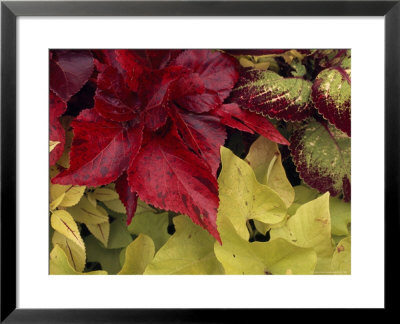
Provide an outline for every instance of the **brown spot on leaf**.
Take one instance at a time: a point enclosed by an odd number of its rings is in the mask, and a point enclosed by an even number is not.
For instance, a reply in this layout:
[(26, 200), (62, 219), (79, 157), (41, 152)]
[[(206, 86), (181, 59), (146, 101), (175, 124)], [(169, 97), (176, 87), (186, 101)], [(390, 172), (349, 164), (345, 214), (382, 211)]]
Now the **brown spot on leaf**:
[(337, 252), (339, 253), (344, 251), (345, 249), (343, 245), (341, 245), (337, 247)]
[(329, 224), (328, 223), (328, 219), (326, 219), (316, 218), (315, 221), (318, 221), (324, 224), (325, 225)]

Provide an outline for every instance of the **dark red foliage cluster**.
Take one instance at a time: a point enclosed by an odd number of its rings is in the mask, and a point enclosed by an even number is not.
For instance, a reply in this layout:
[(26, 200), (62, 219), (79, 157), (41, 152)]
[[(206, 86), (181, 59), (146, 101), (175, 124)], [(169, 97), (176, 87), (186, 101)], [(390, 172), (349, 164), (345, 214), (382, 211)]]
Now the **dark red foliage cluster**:
[[(74, 135), (70, 155), (70, 168), (65, 170), (52, 179), (52, 183), (94, 186), (100, 186), (116, 181), (116, 189), (127, 210), (128, 224), (134, 215), (138, 197), (144, 201), (159, 208), (188, 215), (193, 221), (209, 231), (220, 242), (216, 224), (216, 216), (219, 202), (218, 195), (217, 171), (220, 164), (220, 146), (225, 143), (227, 126), (251, 133), (256, 132), (278, 143), (289, 144), (266, 118), (241, 109), (235, 104), (223, 104), (238, 79), (237, 61), (227, 54), (209, 50), (126, 50), (64, 51), (50, 51), (50, 90), (51, 140), (65, 136), (57, 119), (65, 110), (67, 102), (90, 80), (96, 84), (93, 108), (83, 110), (71, 123)], [(53, 151), (50, 161), (53, 165), (61, 153)]]

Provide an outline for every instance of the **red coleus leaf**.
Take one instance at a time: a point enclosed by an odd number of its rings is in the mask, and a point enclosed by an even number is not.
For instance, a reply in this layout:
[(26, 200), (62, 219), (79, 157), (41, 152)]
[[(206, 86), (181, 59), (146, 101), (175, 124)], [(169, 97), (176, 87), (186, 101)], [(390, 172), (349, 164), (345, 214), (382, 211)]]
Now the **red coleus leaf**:
[(289, 143), (279, 132), (269, 120), (262, 116), (242, 109), (236, 104), (232, 103), (233, 104), (228, 104), (222, 105), (219, 109), (215, 111), (215, 114), (221, 117), (221, 122), (228, 126), (247, 132), (252, 133), (256, 132), (261, 135), (277, 143), (281, 144), (288, 145)]
[(350, 57), (350, 50), (342, 49), (326, 49), (322, 50), (316, 50), (312, 55), (312, 57), (315, 61), (318, 66), (323, 68), (327, 68), (335, 66), (340, 66), (345, 59), (346, 61), (346, 58)]
[(126, 172), (124, 172), (122, 176), (120, 176), (116, 182), (116, 184), (115, 188), (118, 194), (120, 199), (124, 205), (126, 209), (127, 217), (127, 224), (128, 226), (131, 222), (136, 210), (137, 206), (138, 195), (134, 192), (132, 192), (130, 187), (128, 183), (127, 176)]
[(101, 117), (92, 109), (88, 109), (83, 111), (71, 124), (74, 134), (70, 155), (70, 168), (57, 175), (52, 181), (59, 184), (70, 184), (92, 186), (104, 185), (116, 180), (128, 167), (130, 162), (136, 155), (140, 147), (142, 140), (142, 133), (143, 127), (140, 123), (133, 126), (116, 122), (106, 120)]
[(50, 118), (49, 122), (50, 124), (49, 137), (51, 141), (59, 142), (55, 148), (50, 152), (50, 156), (49, 158), (50, 162), (50, 166), (54, 165), (58, 160), (61, 156), (63, 152), (65, 143), (65, 131), (60, 122), (59, 118), (65, 111), (67, 106), (65, 102), (63, 101), (50, 90)]
[(213, 175), (215, 176), (220, 164), (220, 146), (223, 145), (227, 135), (225, 127), (220, 122), (218, 117), (207, 115), (198, 115), (186, 112), (174, 106), (169, 110), (172, 119), (177, 126), (182, 137), (187, 146), (195, 153), (204, 160), (204, 161), (210, 168)]
[(160, 208), (186, 214), (196, 223), (204, 227), (219, 241), (219, 236), (216, 225), (216, 214), (218, 206), (218, 189), (216, 173), (220, 163), (220, 147), (226, 139), (225, 124), (251, 133), (257, 132), (279, 143), (289, 144), (266, 118), (241, 109), (235, 104), (223, 105), (238, 77), (236, 60), (224, 53), (205, 50), (171, 51), (121, 50), (94, 51), (98, 75), (94, 109), (84, 110), (72, 124), (74, 135), (70, 156), (71, 166), (53, 179), (53, 183), (95, 186), (104, 185), (116, 180), (116, 188), (127, 210), (128, 222), (133, 218), (138, 196), (148, 203)]
[(125, 76), (125, 80), (131, 90), (137, 92), (139, 88), (140, 80), (142, 74), (146, 71), (151, 71), (147, 60), (144, 51), (130, 50), (115, 50), (116, 58), (120, 65), (126, 72)]
[(152, 71), (142, 75), (141, 82), (139, 89), (139, 93), (144, 105), (145, 125), (149, 130), (155, 130), (164, 125), (167, 120), (168, 114), (168, 105), (170, 101), (172, 84), (182, 76), (183, 76), (187, 73), (186, 69), (180, 66), (173, 66), (160, 70)]
[(168, 64), (176, 58), (183, 50), (146, 50), (145, 53), (147, 59), (153, 69), (162, 69), (168, 66)]
[(298, 77), (284, 78), (272, 71), (265, 71), (251, 68), (241, 69), (240, 79), (232, 91), (229, 101), (238, 103), (240, 107), (273, 118), (295, 121), (302, 120), (310, 116), (312, 111), (311, 90), (311, 82)]
[(172, 129), (165, 137), (155, 136), (147, 145), (142, 148), (130, 167), (128, 171), (128, 180), (133, 191), (137, 192), (141, 199), (159, 208), (169, 210), (188, 215), (193, 221), (206, 229), (220, 242), (220, 238), (216, 226), (216, 218), (218, 206), (218, 184), (216, 179), (198, 157), (187, 148), (180, 138), (175, 129)]
[(94, 68), (93, 57), (90, 51), (82, 50), (51, 50), (50, 71), (50, 88), (62, 99), (66, 102), (83, 87), (88, 80), (92, 73)]
[(213, 52), (209, 50), (187, 50), (178, 56), (174, 64), (183, 66), (188, 69), (196, 76), (201, 79), (204, 89), (204, 93), (189, 95), (175, 100), (179, 106), (196, 113), (200, 113), (207, 112), (217, 107), (228, 97), (230, 92), (237, 80), (238, 76), (236, 61), (232, 58), (219, 52)]
[(331, 68), (325, 69), (319, 73), (312, 87), (312, 98), (315, 106), (322, 115), (330, 122), (349, 136), (351, 135), (351, 83), (349, 74), (343, 69), (339, 67), (335, 67)]
[(107, 67), (103, 72), (98, 75), (97, 82), (97, 88), (95, 98), (95, 110), (103, 117), (115, 121), (126, 121), (134, 119), (139, 114), (141, 107), (141, 103), (138, 97), (137, 93), (131, 91), (125, 84), (123, 76), (119, 73), (117, 69), (113, 67)]

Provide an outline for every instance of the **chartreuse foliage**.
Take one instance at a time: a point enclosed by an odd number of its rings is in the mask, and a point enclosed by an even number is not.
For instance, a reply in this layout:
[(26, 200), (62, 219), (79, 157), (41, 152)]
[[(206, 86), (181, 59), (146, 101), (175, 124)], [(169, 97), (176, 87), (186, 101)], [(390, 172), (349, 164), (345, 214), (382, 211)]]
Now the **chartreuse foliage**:
[[(222, 169), (218, 178), (220, 199), (217, 222), (222, 244), (217, 241), (202, 227), (193, 223), (186, 215), (172, 216), (175, 232), (169, 235), (168, 230), (170, 215), (139, 200), (135, 217), (129, 226), (126, 225), (126, 214), (115, 212), (122, 211), (122, 207), (112, 209), (96, 198), (108, 201), (116, 201), (113, 187), (92, 190), (87, 189), (75, 206), (52, 211), (51, 223), (55, 231), (52, 238), (53, 249), (50, 258), (50, 273), (55, 274), (331, 274), (349, 274), (351, 253), (350, 240), (350, 204), (336, 198), (330, 197), (329, 192), (323, 194), (304, 185), (292, 187), (288, 181), (282, 165), (279, 149), (269, 140), (260, 138), (253, 143), (246, 158), (242, 160), (225, 147), (221, 147)], [(264, 234), (269, 231), (270, 239), (265, 242), (249, 242), (256, 232)], [(84, 224), (92, 232), (83, 239), (77, 224)], [(88, 265), (97, 264), (103, 271), (91, 271)], [(107, 233), (101, 224), (109, 224)], [(106, 242), (100, 235), (107, 235)]]
[(153, 240), (155, 247), (156, 252), (166, 243), (170, 236), (167, 231), (169, 223), (169, 218), (167, 212), (161, 212), (144, 203), (139, 200), (135, 216), (132, 221), (130, 225), (128, 226), (128, 230), (131, 234), (136, 235), (145, 234)]
[(228, 218), (220, 214), (218, 221), (218, 227), (220, 231), (223, 243), (222, 246), (215, 242), (215, 253), (218, 259), (222, 264), (226, 274), (313, 274), (317, 259), (316, 253), (313, 249), (299, 247), (290, 243), (286, 240), (282, 239), (273, 240), (269, 242), (256, 242), (250, 243), (239, 236)]
[(56, 245), (50, 254), (50, 274), (66, 275), (69, 274), (75, 275), (79, 274), (90, 275), (105, 275), (108, 273), (105, 271), (96, 271), (88, 272), (84, 273), (76, 271), (71, 265), (67, 257), (65, 251), (58, 245)]
[(275, 191), (266, 185), (262, 184), (258, 182), (250, 165), (236, 156), (227, 148), (221, 146), (221, 152), (222, 170), (218, 180), (219, 184), (220, 199), (219, 218), (222, 215), (228, 217), (239, 234), (245, 240), (249, 240), (249, 232), (247, 228), (247, 222), (251, 219), (257, 220), (267, 224), (276, 224), (282, 221), (286, 214), (286, 208), (285, 203)]
[(222, 274), (223, 270), (221, 265), (216, 258), (214, 254), (214, 240), (210, 234), (199, 226), (191, 222), (187, 217), (182, 215), (174, 218), (174, 222), (176, 231), (163, 247), (156, 254), (153, 261), (149, 264), (144, 273), (147, 274)]
[(140, 234), (133, 242), (129, 244), (125, 251), (125, 261), (123, 266), (121, 270), (118, 274), (143, 274), (148, 264), (150, 263), (154, 256), (155, 251), (155, 247), (152, 239), (144, 234)]
[(50, 199), (49, 203), (50, 243), (50, 274), (107, 274), (111, 275), (174, 274), (258, 274), (262, 275), (317, 274), (351, 274), (351, 268), (351, 139), (351, 50), (118, 50), (50, 51)]

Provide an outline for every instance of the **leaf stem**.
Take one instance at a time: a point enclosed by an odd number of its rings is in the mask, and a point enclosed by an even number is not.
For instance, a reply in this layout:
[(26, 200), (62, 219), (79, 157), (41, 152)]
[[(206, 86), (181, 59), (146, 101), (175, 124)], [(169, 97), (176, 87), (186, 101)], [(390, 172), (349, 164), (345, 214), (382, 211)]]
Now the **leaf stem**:
[(276, 151), (269, 165), (267, 173), (267, 179), (266, 183), (268, 183), (270, 175), (270, 174), (275, 163), (279, 155), (278, 151), (277, 153)]

